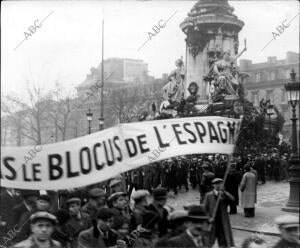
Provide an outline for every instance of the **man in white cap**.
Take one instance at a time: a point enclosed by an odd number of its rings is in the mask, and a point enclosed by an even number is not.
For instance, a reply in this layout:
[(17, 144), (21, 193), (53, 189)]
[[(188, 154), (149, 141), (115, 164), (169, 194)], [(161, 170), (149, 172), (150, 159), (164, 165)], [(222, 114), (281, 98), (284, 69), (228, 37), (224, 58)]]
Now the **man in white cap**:
[(299, 237), (300, 239), (299, 229), (299, 216), (287, 215), (282, 215), (284, 216), (280, 216), (275, 219), (275, 222), (278, 226), (279, 230), (281, 234), (281, 238), (279, 241), (273, 248), (300, 248), (300, 244)]
[(14, 245), (12, 248), (33, 248), (31, 247), (40, 248), (62, 248), (62, 247), (59, 242), (52, 239), (51, 236), (54, 230), (54, 228), (57, 222), (57, 220), (55, 216), (45, 211), (40, 211), (31, 215), (30, 219), (31, 223), (31, 234), (28, 239), (24, 240), (19, 243)]

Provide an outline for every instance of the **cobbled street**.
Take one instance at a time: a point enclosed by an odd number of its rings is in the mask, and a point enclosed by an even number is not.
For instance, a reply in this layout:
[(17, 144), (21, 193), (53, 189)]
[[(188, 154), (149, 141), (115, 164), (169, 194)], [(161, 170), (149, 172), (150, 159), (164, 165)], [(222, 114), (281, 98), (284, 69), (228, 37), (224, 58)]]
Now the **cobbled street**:
[[(258, 185), (257, 192), (258, 192), (256, 208), (256, 214), (255, 218), (245, 218), (243, 215), (243, 209), (239, 206), (237, 215), (230, 215), (231, 223), (233, 230), (233, 234), (235, 238), (236, 247), (240, 247), (243, 240), (247, 237), (253, 235), (257, 235), (266, 240), (269, 245), (275, 244), (278, 239), (278, 231), (274, 222), (274, 218), (279, 215), (289, 214), (280, 210), (285, 204), (288, 199), (289, 193), (289, 182), (275, 182), (269, 181), (264, 185)], [(177, 209), (182, 209), (184, 205), (199, 204), (200, 196), (198, 189), (190, 189), (189, 192), (185, 192), (185, 189), (181, 189), (176, 197), (171, 191), (169, 194), (168, 204)]]

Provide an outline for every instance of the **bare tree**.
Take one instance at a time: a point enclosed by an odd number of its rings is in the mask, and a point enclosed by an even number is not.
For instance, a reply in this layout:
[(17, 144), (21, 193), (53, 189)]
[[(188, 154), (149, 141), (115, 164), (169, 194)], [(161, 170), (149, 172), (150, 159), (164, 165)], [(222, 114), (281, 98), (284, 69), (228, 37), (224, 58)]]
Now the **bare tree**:
[(137, 120), (140, 114), (144, 111), (150, 112), (151, 106), (153, 102), (159, 104), (161, 101), (161, 85), (156, 83), (152, 84), (135, 85), (126, 87), (119, 89), (113, 90), (107, 103), (110, 107), (112, 113), (119, 122), (129, 122), (133, 120)]
[(14, 121), (17, 132), (17, 143), (19, 146), (21, 142), (20, 140), (24, 137), (30, 140), (36, 144), (42, 144), (42, 135), (43, 129), (47, 129), (49, 102), (49, 95), (43, 93), (43, 90), (33, 84), (29, 84), (27, 80), (27, 101), (22, 99), (22, 100), (15, 96), (7, 96), (2, 99), (2, 112), (9, 115)]
[(54, 133), (55, 141), (59, 141), (59, 140), (61, 136), (61, 140), (66, 140), (67, 135), (67, 131), (70, 123), (70, 118), (71, 114), (75, 107), (76, 106), (72, 103), (74, 102), (71, 97), (71, 92), (69, 91), (66, 96), (65, 94), (64, 96), (64, 90), (62, 86), (63, 85), (56, 81), (55, 88), (51, 93), (51, 97), (53, 101), (53, 103), (51, 106), (50, 114), (49, 116), (53, 123), (54, 129)]

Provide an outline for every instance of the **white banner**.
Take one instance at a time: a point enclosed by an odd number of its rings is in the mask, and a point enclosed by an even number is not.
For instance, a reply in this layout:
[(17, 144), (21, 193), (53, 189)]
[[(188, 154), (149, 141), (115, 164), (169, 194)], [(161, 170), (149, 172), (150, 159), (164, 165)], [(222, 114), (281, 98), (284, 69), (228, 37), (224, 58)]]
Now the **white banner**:
[(20, 147), (1, 147), (1, 169), (0, 174), (1, 186), (13, 188), (42, 190), (52, 190), (65, 189), (84, 186), (106, 180), (119, 174), (153, 162), (176, 156), (199, 153), (214, 153), (229, 154), (233, 152), (234, 144), (240, 128), (241, 120), (221, 117), (195, 117), (189, 118), (169, 119), (123, 124), (86, 136), (62, 142), (43, 145)]

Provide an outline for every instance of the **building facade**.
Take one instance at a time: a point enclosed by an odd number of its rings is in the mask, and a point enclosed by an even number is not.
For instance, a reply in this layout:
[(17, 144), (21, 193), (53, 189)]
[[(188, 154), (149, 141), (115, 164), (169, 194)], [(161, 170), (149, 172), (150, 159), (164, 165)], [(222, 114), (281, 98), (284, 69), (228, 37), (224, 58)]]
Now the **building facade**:
[[(125, 85), (137, 83), (138, 84), (149, 83), (154, 81), (154, 77), (148, 76), (148, 64), (144, 63), (143, 60), (132, 59), (124, 58), (110, 58), (105, 60), (104, 61), (104, 77), (106, 88), (124, 87)], [(97, 68), (93, 67), (90, 69), (90, 73), (86, 76), (85, 80), (76, 87), (79, 97), (86, 94), (86, 93), (91, 87), (93, 85), (97, 83), (101, 84), (101, 62)]]
[[(291, 71), (293, 68), (296, 73), (296, 78), (299, 82), (299, 53), (293, 52), (287, 52), (285, 59), (278, 60), (275, 56), (268, 57), (266, 62), (260, 63), (254, 63), (250, 60), (242, 59), (239, 62), (239, 68), (241, 72), (245, 72), (249, 74), (249, 77), (245, 79), (244, 87), (246, 98), (254, 104), (254, 106), (259, 106), (259, 104), (262, 99), (266, 100), (270, 100), (271, 104), (275, 105), (279, 111), (283, 116), (285, 120), (284, 126), (282, 131), (283, 137), (286, 141), (290, 138), (291, 132), (291, 111), (290, 106), (287, 100), (287, 97), (284, 85), (289, 80)], [(298, 126), (299, 128), (299, 121)]]

